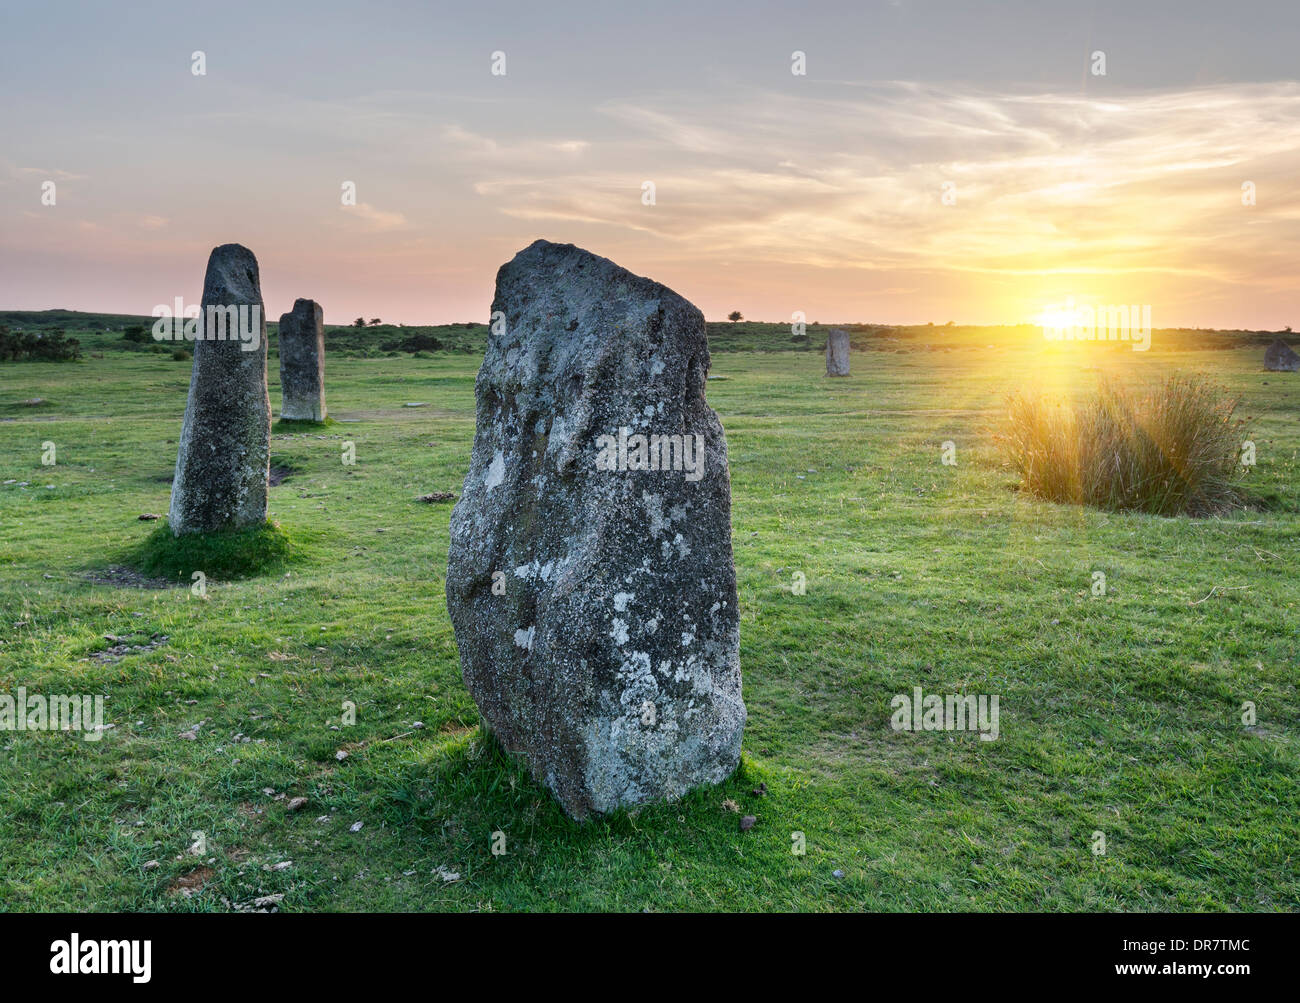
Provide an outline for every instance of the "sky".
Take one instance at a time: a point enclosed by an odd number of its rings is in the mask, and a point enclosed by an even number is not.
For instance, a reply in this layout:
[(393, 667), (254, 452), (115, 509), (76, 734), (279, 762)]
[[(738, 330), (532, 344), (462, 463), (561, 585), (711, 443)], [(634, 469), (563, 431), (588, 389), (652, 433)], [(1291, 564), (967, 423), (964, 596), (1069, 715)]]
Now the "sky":
[(676, 289), (716, 320), (736, 309), (752, 320), (888, 323), (1030, 324), (1060, 302), (1151, 305), (1154, 326), (1277, 329), (1300, 321), (1300, 2), (944, 2), (855, 0), (843, 3), (358, 3), (5, 3), (0, 51), (0, 309), (71, 309), (144, 314), (179, 297), (197, 304), (210, 248), (237, 241), (257, 254), (268, 315), (276, 317), (301, 296), (320, 301), (328, 324), (375, 317), (414, 325), (488, 319), (496, 269), (537, 238), (574, 243)]

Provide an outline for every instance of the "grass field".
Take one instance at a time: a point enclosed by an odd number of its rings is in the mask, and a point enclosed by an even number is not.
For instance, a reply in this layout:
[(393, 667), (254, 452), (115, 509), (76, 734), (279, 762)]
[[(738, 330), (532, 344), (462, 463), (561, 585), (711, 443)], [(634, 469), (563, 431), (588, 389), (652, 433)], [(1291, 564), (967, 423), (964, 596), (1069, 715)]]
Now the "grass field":
[[(1260, 347), (1163, 351), (1158, 336), (1152, 352), (1048, 353), (1021, 338), (990, 347), (969, 338), (944, 351), (912, 339), (883, 339), (854, 354), (852, 378), (828, 381), (818, 352), (718, 352), (708, 393), (729, 437), (747, 727), (741, 771), (726, 784), (669, 804), (577, 825), (485, 739), (460, 675), (443, 593), (450, 505), (416, 501), (428, 491), (459, 492), (473, 435), (474, 353), (327, 360), (327, 401), (336, 426), (273, 436), (271, 512), (292, 543), (288, 564), (258, 578), (207, 581), (206, 597), (123, 570), (166, 508), (190, 366), (167, 355), (107, 350), (80, 363), (0, 365), (0, 481), (0, 553), (0, 693), (106, 694), (109, 728), (98, 742), (61, 732), (0, 731), (0, 909), (228, 911), (274, 895), (283, 910), (1294, 910), (1300, 907), (1300, 608), (1300, 375), (1262, 372)], [(1034, 380), (1070, 387), (1102, 366), (1140, 378), (1170, 371), (1209, 372), (1240, 396), (1258, 461), (1245, 483), (1259, 503), (1228, 518), (1199, 520), (1112, 514), (1044, 503), (1020, 494), (992, 436), (1006, 394)], [(1000, 695), (1000, 736), (891, 730), (891, 697), (923, 691)], [(505, 833), (506, 855), (489, 852), (492, 832)], [(41, 465), (45, 442), (55, 443), (57, 465)], [(940, 462), (944, 442), (954, 444), (956, 466)], [(806, 855), (792, 853), (793, 832), (805, 834)], [(1092, 595), (1096, 571), (1105, 573), (1106, 595)], [(280, 402), (273, 356), (271, 402)]]

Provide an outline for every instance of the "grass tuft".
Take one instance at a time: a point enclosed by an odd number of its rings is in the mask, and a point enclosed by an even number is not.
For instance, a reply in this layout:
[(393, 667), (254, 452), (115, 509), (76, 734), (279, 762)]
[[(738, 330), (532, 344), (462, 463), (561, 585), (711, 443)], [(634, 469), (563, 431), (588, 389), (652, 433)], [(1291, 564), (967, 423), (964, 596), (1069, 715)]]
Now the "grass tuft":
[(193, 533), (175, 537), (164, 520), (131, 554), (130, 563), (145, 575), (188, 581), (196, 570), (211, 578), (234, 579), (259, 575), (280, 569), (294, 557), (296, 549), (289, 534), (276, 523), (269, 522), (247, 529), (209, 534)]
[(1233, 417), (1239, 401), (1201, 377), (1171, 375), (1161, 384), (1136, 389), (1103, 380), (1096, 393), (1078, 405), (1022, 391), (1010, 396), (1003, 438), (1026, 491), (1049, 501), (1089, 505), (1106, 510), (1134, 510), (1163, 516), (1220, 514), (1242, 504), (1237, 488), (1243, 469), (1240, 464), (1243, 421)]

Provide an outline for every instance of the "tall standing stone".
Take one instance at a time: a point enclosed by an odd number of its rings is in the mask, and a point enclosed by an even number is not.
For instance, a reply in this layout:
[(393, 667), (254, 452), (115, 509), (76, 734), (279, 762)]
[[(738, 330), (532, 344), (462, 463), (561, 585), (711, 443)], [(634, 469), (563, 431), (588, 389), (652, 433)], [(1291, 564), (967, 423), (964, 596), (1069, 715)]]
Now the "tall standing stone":
[(173, 534), (230, 530), (260, 524), (266, 520), (269, 464), (270, 408), (266, 374), (267, 360), (266, 329), (257, 261), (252, 252), (237, 243), (216, 247), (209, 257), (202, 298), (201, 328), (194, 342), (192, 373), (170, 502), (169, 521)]
[(725, 436), (704, 394), (710, 359), (702, 313), (677, 293), (577, 247), (536, 241), (499, 270), (492, 310), (498, 321), (476, 381), (476, 432), (469, 471), (452, 516), (446, 590), (465, 682), (494, 734), (576, 818), (655, 800), (677, 798), (695, 786), (723, 781), (737, 766), (746, 713), (741, 694), (737, 594), (730, 533), (730, 483)]
[(828, 332), (826, 347), (826, 376), (831, 377), (850, 376), (850, 341), (848, 333), (841, 329), (834, 329)]
[(322, 309), (315, 301), (300, 298), (295, 300), (293, 310), (280, 316), (278, 335), (282, 398), (281, 419), (322, 422), (326, 416), (324, 393), (324, 338)]
[(1265, 358), (1265, 368), (1270, 371), (1284, 371), (1291, 372), (1300, 371), (1300, 356), (1294, 351), (1281, 339), (1277, 339), (1266, 349)]

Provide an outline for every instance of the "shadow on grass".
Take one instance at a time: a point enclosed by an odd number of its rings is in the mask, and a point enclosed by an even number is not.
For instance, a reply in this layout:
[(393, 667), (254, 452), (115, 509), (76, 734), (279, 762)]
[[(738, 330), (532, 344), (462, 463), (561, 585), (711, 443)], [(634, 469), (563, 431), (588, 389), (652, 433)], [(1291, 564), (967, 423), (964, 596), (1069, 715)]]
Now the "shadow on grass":
[(25, 399), (0, 401), (0, 415), (13, 416), (19, 416), (50, 411), (55, 405), (46, 398), (32, 397)]
[(308, 433), (336, 426), (340, 423), (327, 415), (323, 421), (286, 419), (282, 418), (273, 423), (271, 428), (272, 434)]
[(1256, 487), (1252, 486), (1240, 490), (1242, 505), (1247, 511), (1293, 513), (1300, 512), (1300, 500), (1291, 492), (1281, 487), (1269, 485)]
[[(530, 841), (559, 852), (618, 837), (642, 837), (646, 830), (669, 837), (684, 824), (712, 832), (738, 833), (743, 812), (757, 812), (760, 800), (753, 793), (763, 778), (746, 755), (732, 775), (720, 784), (697, 787), (677, 801), (651, 803), (602, 815), (594, 814), (581, 823), (569, 817), (544, 786), (533, 779), (522, 762), (505, 750), (482, 723), (475, 731), (450, 740), (417, 761), (408, 761), (384, 775), (367, 777), (378, 810), (395, 825), (429, 825), (440, 831), (445, 821), (454, 820), (458, 829), (477, 834), (498, 830), (516, 834), (527, 831)], [(746, 806), (742, 812), (723, 809), (724, 801)]]

